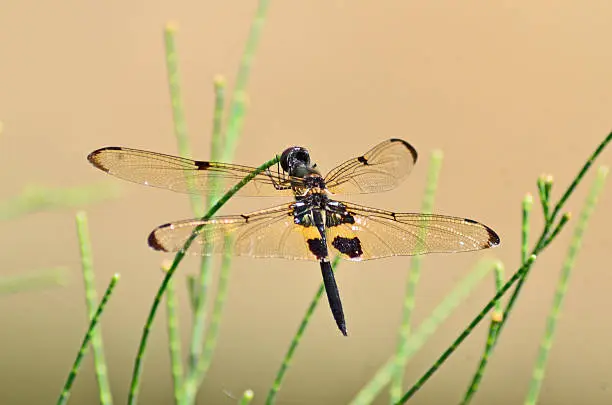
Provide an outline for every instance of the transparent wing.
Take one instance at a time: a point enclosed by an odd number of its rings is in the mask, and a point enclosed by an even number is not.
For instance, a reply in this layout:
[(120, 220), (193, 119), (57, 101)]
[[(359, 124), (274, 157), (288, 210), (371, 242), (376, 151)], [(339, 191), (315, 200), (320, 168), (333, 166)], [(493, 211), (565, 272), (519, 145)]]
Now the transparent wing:
[(338, 225), (327, 227), (328, 243), (334, 251), (341, 253), (344, 258), (351, 260), (365, 260), (391, 256), (414, 255), (429, 253), (445, 253), (471, 251), (494, 247), (500, 244), (499, 236), (490, 228), (470, 219), (431, 214), (407, 213), (396, 213), (342, 202), (348, 211), (342, 221), (337, 221)]
[(306, 228), (295, 224), (293, 217), (293, 204), (284, 204), (272, 208), (242, 215), (221, 216), (205, 221), (195, 219), (175, 222), (162, 225), (153, 230), (149, 236), (149, 245), (154, 249), (169, 252), (180, 251), (196, 227), (202, 226), (197, 237), (187, 252), (192, 254), (203, 255), (209, 255), (223, 252), (225, 236), (231, 236), (233, 245), (233, 254), (240, 256), (280, 258), (308, 260), (317, 260), (315, 255), (309, 251), (307, 241), (309, 234), (314, 228)]
[[(87, 159), (97, 168), (122, 179), (133, 182), (183, 193), (201, 193), (215, 191), (221, 193), (228, 190), (234, 185), (256, 169), (252, 167), (231, 164), (191, 160), (179, 157), (152, 152), (120, 147), (106, 147), (92, 152)], [(299, 186), (303, 183), (302, 179), (290, 177), (278, 165), (272, 170), (268, 170), (259, 174), (251, 181), (238, 191), (238, 195), (247, 196), (272, 196), (293, 195), (291, 185)]]
[(351, 194), (370, 193), (387, 191), (396, 187), (410, 172), (417, 160), (417, 152), (411, 145), (401, 139), (390, 139), (379, 144), (362, 156), (346, 161), (329, 172), (325, 179), (326, 187), (335, 194)]

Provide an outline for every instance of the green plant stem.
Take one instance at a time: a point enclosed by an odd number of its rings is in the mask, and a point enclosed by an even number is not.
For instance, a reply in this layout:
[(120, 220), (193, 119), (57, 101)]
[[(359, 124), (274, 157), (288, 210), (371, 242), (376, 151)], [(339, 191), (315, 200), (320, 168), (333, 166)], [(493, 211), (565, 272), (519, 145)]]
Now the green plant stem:
[[(215, 326), (211, 323), (210, 327), (216, 330), (206, 333), (207, 316), (209, 312), (210, 298), (208, 292), (212, 283), (213, 277), (212, 269), (213, 265), (213, 256), (204, 256), (194, 292), (195, 299), (193, 308), (194, 320), (191, 341), (189, 363), (189, 373), (184, 385), (186, 404), (193, 404), (197, 389), (200, 384), (211, 361), (212, 354), (205, 351), (216, 346), (216, 335), (220, 319), (210, 321), (216, 322)], [(213, 127), (211, 139), (211, 161), (218, 161), (223, 151), (224, 141), (222, 130), (222, 122), (225, 93), (225, 83), (223, 78), (217, 77), (214, 82), (215, 103), (213, 115)], [(218, 197), (221, 184), (221, 180), (214, 177), (211, 181), (211, 189), (208, 194), (208, 206), (211, 206)], [(223, 259), (226, 267), (220, 271), (219, 278), (223, 277), (223, 272), (228, 273), (231, 260)], [(221, 308), (212, 307), (213, 317), (220, 312)], [(209, 336), (214, 333), (213, 341), (209, 341)], [(215, 300), (215, 305), (219, 305), (219, 300)], [(218, 288), (217, 296), (221, 293)]]
[(197, 301), (196, 279), (196, 275), (187, 275), (186, 278), (188, 295), (190, 304), (192, 311), (196, 311), (195, 310), (197, 304), (196, 299)]
[[(552, 213), (548, 216), (541, 234), (532, 251), (532, 255), (536, 255), (543, 251), (552, 241), (568, 221), (569, 217), (567, 214), (563, 215), (558, 224), (551, 233), (552, 226), (561, 210), (578, 185), (582, 180), (595, 160), (612, 140), (612, 131), (603, 140), (587, 160), (555, 206)], [(492, 344), (491, 352), (496, 345), (502, 330), (508, 320), (514, 305), (529, 273), (531, 266), (527, 266), (523, 265), (513, 276), (510, 280), (517, 279), (517, 285), (513, 291), (504, 310), (502, 320), (499, 325), (495, 338)], [(403, 397), (407, 399), (410, 398), (441, 364), (437, 364), (440, 359), (445, 360), (444, 355), (450, 351), (449, 356), (454, 350), (452, 344), (443, 355)], [(542, 195), (546, 198), (546, 188), (538, 185)], [(548, 177), (549, 184), (548, 188), (549, 192), (552, 186), (552, 177)], [(484, 369), (480, 372), (484, 373)], [(518, 278), (515, 277), (520, 274)]]
[(467, 337), (486, 315), (489, 311), (495, 307), (496, 303), (512, 286), (512, 285), (524, 275), (532, 265), (536, 258), (536, 255), (531, 255), (527, 261), (502, 287), (493, 298), (485, 306), (481, 311), (464, 330), (458, 337), (445, 351), (417, 382), (408, 390), (397, 404), (403, 404), (407, 402), (427, 381), (441, 366)]
[[(182, 250), (177, 253), (155, 296), (150, 312), (144, 326), (142, 335), (134, 367), (128, 400), (128, 404), (132, 405), (136, 403), (140, 385), (140, 380), (144, 355), (146, 350), (149, 334), (159, 306), (167, 288), (167, 285), (187, 251), (202, 229), (202, 227), (196, 227), (186, 242)], [(235, 185), (212, 207), (209, 210), (202, 220), (210, 219), (235, 193), (256, 176), (280, 161), (278, 155), (275, 158), (258, 167), (254, 172), (249, 174), (245, 178)]]
[(555, 228), (553, 230), (548, 237), (547, 242), (548, 243), (554, 239), (564, 227), (567, 223), (569, 220), (571, 216), (569, 213), (564, 213)]
[[(211, 160), (215, 161), (221, 159), (224, 148), (224, 139), (222, 135), (223, 124), (223, 116), (225, 101), (225, 94), (226, 84), (224, 76), (216, 76), (213, 83), (215, 98), (213, 116), (213, 120), (211, 142)], [(209, 205), (213, 204), (214, 200), (212, 197), (209, 201)]]
[[(81, 211), (76, 214), (76, 222), (77, 232), (85, 290), (86, 304), (88, 312), (88, 318), (90, 319), (95, 315), (98, 299), (96, 291), (91, 243), (89, 233), (87, 217), (85, 211)], [(98, 384), (100, 401), (100, 405), (112, 405), (113, 401), (110, 386), (104, 352), (101, 327), (97, 326), (92, 332), (91, 341), (96, 376)]]
[[(177, 27), (172, 23), (168, 23), (164, 31), (165, 47), (165, 56), (167, 71), (167, 76), (171, 101), (175, 136), (177, 141), (179, 156), (186, 158), (192, 158), (188, 137), (181, 92), (180, 76), (178, 66), (178, 57), (175, 38)], [(189, 194), (192, 210), (197, 217), (204, 216), (204, 204), (201, 196), (196, 191), (192, 177), (187, 178), (191, 192)]]
[(221, 319), (227, 296), (229, 284), (229, 275), (231, 267), (232, 257), (232, 251), (231, 238), (226, 235), (225, 242), (225, 248), (220, 270), (219, 278), (209, 332), (206, 337), (204, 348), (200, 362), (198, 364), (198, 370), (196, 380), (199, 385), (202, 382), (210, 366), (215, 348), (217, 343), (220, 327)]
[(553, 301), (552, 307), (548, 317), (546, 328), (534, 369), (527, 397), (525, 401), (525, 405), (535, 405), (538, 399), (544, 375), (549, 353), (553, 342), (556, 327), (562, 308), (563, 303), (569, 284), (569, 279), (572, 270), (575, 264), (576, 258), (582, 244), (582, 240), (587, 223), (594, 209), (605, 182), (609, 169), (606, 167), (602, 167), (598, 170), (598, 174), (593, 184), (577, 223), (561, 273)]
[(550, 191), (552, 187), (553, 180), (552, 176), (548, 175), (541, 175), (537, 181), (537, 185), (541, 204), (545, 221), (549, 221), (550, 209)]
[[(490, 260), (480, 260), (469, 273), (454, 288), (410, 336), (405, 349), (408, 360), (424, 345), (428, 338), (434, 334), (437, 329), (452, 313), (459, 305), (484, 278), (494, 268), (495, 263)], [(393, 355), (376, 373), (372, 379), (361, 389), (350, 403), (350, 405), (366, 405), (372, 403), (384, 387), (391, 381), (395, 368), (395, 355)]]
[[(399, 333), (398, 343), (395, 358), (395, 372), (390, 387), (390, 399), (392, 404), (396, 402), (401, 397), (403, 388), (404, 370), (408, 359), (407, 354), (407, 348), (409, 336), (411, 332), (411, 323), (412, 315), (415, 305), (416, 290), (420, 276), (420, 272), (422, 260), (422, 256), (418, 255), (411, 258), (411, 267), (408, 275), (404, 303), (404, 311)], [(426, 214), (432, 213), (435, 199), (435, 195), (438, 183), (443, 157), (442, 151), (438, 150), (433, 150), (431, 157), (421, 211)]]
[[(553, 240), (548, 236), (553, 223), (568, 199), (574, 191), (577, 186), (584, 177), (595, 160), (612, 140), (612, 132), (610, 132), (590, 156), (577, 175), (555, 206), (553, 212), (549, 215), (542, 232), (532, 251), (531, 257), (534, 260), (529, 260), (517, 271), (497, 294), (473, 321), (447, 349), (422, 377), (418, 380), (412, 388), (405, 393), (399, 403), (404, 403), (414, 395), (437, 370), (443, 363), (456, 349), (459, 344), (470, 334), (473, 329), (483, 318), (490, 309), (494, 306), (496, 301), (517, 281), (517, 284), (505, 308), (502, 321), (501, 321), (494, 341), (491, 350), (494, 348), (498, 341), (501, 332), (507, 321), (531, 267), (531, 263), (535, 260), (535, 255), (540, 253)], [(568, 220), (562, 218), (557, 230)], [(552, 187), (552, 178), (550, 181)], [(543, 195), (547, 194), (543, 191)]]
[(0, 296), (45, 288), (52, 286), (65, 284), (66, 280), (66, 268), (62, 267), (57, 267), (55, 268), (47, 269), (31, 274), (22, 275), (0, 278)]
[(521, 231), (522, 229), (521, 238), (521, 263), (523, 263), (527, 260), (528, 256), (528, 250), (530, 227), (530, 216), (533, 203), (533, 199), (532, 195), (528, 193), (523, 200), (522, 207), (522, 224)]
[[(169, 351), (174, 392), (175, 404), (180, 405), (182, 397), (183, 371), (180, 331), (177, 308), (176, 288), (174, 284), (174, 280), (170, 280), (165, 295), (167, 319), (167, 329), (169, 344)], [(170, 264), (163, 263), (162, 269), (165, 274), (169, 270)]]
[[(232, 98), (230, 104), (226, 131), (223, 138), (219, 136), (215, 139), (223, 139), (224, 143), (223, 153), (220, 160), (224, 162), (231, 162), (242, 130), (245, 115), (246, 97), (245, 91), (250, 75), (251, 65), (257, 45), (259, 41), (269, 2), (265, 0), (260, 0), (256, 13), (252, 22), (246, 45), (242, 55)], [(190, 404), (194, 402), (197, 386), (192, 383), (197, 380), (198, 369), (205, 337), (206, 316), (208, 312), (208, 301), (207, 292), (212, 280), (212, 275), (210, 271), (210, 259), (205, 259), (199, 281), (200, 286), (194, 318), (190, 355), (190, 375), (185, 388), (185, 403)], [(217, 110), (222, 104), (224, 91), (217, 85), (217, 90), (215, 108), (216, 106), (215, 116), (221, 116), (222, 110)], [(213, 121), (213, 140), (216, 132), (221, 126), (215, 126), (216, 117)], [(213, 151), (219, 150), (213, 145)]]
[(70, 395), (70, 391), (78, 373), (80, 366), (88, 347), (96, 326), (115, 287), (119, 279), (119, 274), (115, 274), (112, 278), (100, 302), (94, 315), (91, 319), (88, 329), (83, 340), (72, 368), (58, 400), (56, 404), (61, 405), (66, 404)]
[(39, 186), (30, 186), (25, 188), (19, 195), (0, 202), (0, 221), (14, 219), (28, 214), (45, 210), (75, 208), (80, 208), (84, 205), (108, 200), (115, 197), (119, 194), (119, 187), (112, 183), (101, 182), (94, 184), (85, 186), (66, 188), (54, 188)]
[(247, 405), (251, 402), (254, 397), (254, 394), (252, 390), (246, 390), (243, 394), (243, 395), (239, 402), (240, 405)]
[[(467, 405), (471, 400), (478, 389), (487, 363), (492, 351), (499, 328), (500, 323), (503, 315), (501, 304), (498, 299), (495, 303), (495, 309), (491, 321), (484, 351), (481, 357), (480, 363), (469, 387), (460, 405)], [(503, 286), (503, 263), (497, 262), (495, 269), (495, 281), (496, 291), (499, 291)]]
[(225, 137), (225, 149), (222, 160), (227, 162), (231, 161), (242, 129), (246, 99), (246, 95), (245, 90), (247, 86), (250, 75), (251, 64), (260, 38), (269, 4), (269, 0), (260, 0), (253, 20), (251, 26), (236, 78), (233, 96), (229, 108), (229, 114)]
[[(296, 333), (291, 342), (288, 350), (282, 362), (275, 379), (266, 399), (265, 405), (270, 405), (274, 404), (276, 396), (282, 384), (284, 377), (296, 350), (318, 304), (324, 292), (324, 284), (321, 283), (309, 305)], [(340, 261), (340, 256), (336, 256), (332, 262), (332, 268), (334, 272), (336, 271)]]

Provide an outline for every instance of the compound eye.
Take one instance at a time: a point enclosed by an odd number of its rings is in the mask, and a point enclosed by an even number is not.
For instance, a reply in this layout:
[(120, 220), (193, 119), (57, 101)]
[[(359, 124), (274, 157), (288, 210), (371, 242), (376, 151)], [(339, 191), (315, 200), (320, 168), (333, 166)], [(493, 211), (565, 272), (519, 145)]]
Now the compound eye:
[(280, 161), (283, 170), (289, 173), (291, 172), (291, 168), (297, 165), (301, 165), (310, 166), (310, 157), (308, 152), (306, 148), (296, 146), (287, 149), (282, 153)]

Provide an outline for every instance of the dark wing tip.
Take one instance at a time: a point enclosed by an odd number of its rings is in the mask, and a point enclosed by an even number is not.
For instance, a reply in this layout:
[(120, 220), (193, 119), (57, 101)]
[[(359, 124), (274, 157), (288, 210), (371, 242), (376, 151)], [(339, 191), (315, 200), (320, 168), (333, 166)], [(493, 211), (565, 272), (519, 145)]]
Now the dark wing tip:
[(418, 158), (418, 154), (416, 150), (412, 145), (405, 141), (401, 139), (397, 138), (392, 138), (391, 137), (390, 142), (398, 142), (403, 144), (408, 150), (411, 154), (413, 158), (414, 163), (416, 163)]
[(485, 248), (490, 247), (495, 247), (499, 245), (500, 243), (500, 239), (496, 232), (487, 226), (474, 220), (468, 218), (464, 218), (464, 221), (471, 224), (475, 224), (481, 226), (487, 231), (488, 235), (488, 239), (487, 239)]
[(111, 150), (122, 150), (122, 148), (120, 147), (116, 147), (112, 146), (110, 147), (106, 147), (98, 149), (92, 152), (87, 156), (87, 160), (93, 165), (97, 168), (106, 172), (110, 171), (109, 170), (107, 166), (106, 166), (101, 162), (100, 155), (106, 151)]
[(160, 226), (153, 230), (149, 235), (147, 241), (148, 239), (148, 245), (153, 249), (159, 251), (163, 251), (167, 252), (167, 249), (161, 244), (156, 235), (156, 231), (159, 229), (164, 228), (170, 226), (169, 222)]
[(495, 247), (499, 245), (500, 243), (500, 238), (497, 233), (490, 228), (486, 226), (485, 227), (489, 235), (489, 239), (488, 241), (489, 247)]

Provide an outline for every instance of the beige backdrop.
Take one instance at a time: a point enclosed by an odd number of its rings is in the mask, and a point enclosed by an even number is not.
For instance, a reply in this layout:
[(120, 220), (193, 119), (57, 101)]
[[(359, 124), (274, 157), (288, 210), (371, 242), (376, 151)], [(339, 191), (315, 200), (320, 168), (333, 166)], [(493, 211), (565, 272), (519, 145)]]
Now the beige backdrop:
[[(543, 172), (555, 174), (554, 197), (558, 196), (612, 125), (612, 59), (610, 51), (612, 8), (609, 2), (458, 2), (273, 1), (254, 63), (249, 90), (251, 105), (236, 161), (256, 166), (291, 144), (307, 145), (323, 171), (385, 139), (399, 136), (416, 146), (421, 158), (410, 179), (396, 191), (353, 200), (399, 211), (418, 211), (431, 151), (440, 147), (445, 153), (436, 212), (480, 219), (501, 234), (502, 246), (495, 251), (427, 257), (416, 299), (415, 322), (420, 322), (480, 257), (495, 255), (513, 272), (519, 261), (520, 203), (526, 192), (536, 193), (535, 180)], [(196, 158), (208, 158), (213, 76), (222, 73), (232, 82), (257, 2), (132, 1), (74, 2), (3, 2), (0, 14), (0, 119), (5, 123), (1, 141), (2, 199), (18, 194), (24, 185), (74, 186), (103, 181), (122, 183), (122, 198), (88, 207), (100, 293), (115, 271), (123, 276), (102, 322), (113, 392), (117, 403), (125, 400), (141, 329), (162, 276), (157, 268), (164, 255), (149, 250), (145, 238), (154, 225), (191, 216), (187, 197), (115, 180), (92, 168), (85, 159), (88, 152), (106, 145), (122, 145), (176, 154), (165, 74), (162, 28), (170, 18), (180, 22), (178, 42), (188, 124)], [(55, 402), (85, 331), (86, 317), (72, 210), (37, 214), (2, 223), (2, 277), (57, 265), (69, 266), (71, 282), (67, 287), (0, 298), (0, 404), (46, 404)], [(337, 274), (351, 336), (341, 338), (325, 305), (319, 307), (280, 392), (278, 404), (339, 404), (347, 402), (395, 348), (408, 257), (342, 265)], [(236, 395), (250, 387), (261, 404), (307, 305), (321, 280), (315, 263), (240, 258), (234, 261), (229, 296), (215, 360), (200, 394), (200, 403), (235, 403), (224, 392)], [(609, 322), (611, 194), (609, 186), (592, 218), (575, 270), (539, 402), (547, 405), (604, 404), (612, 402), (612, 329)], [(573, 224), (538, 260), (473, 404), (517, 404), (523, 401)], [(413, 400), (414, 404), (454, 404), (463, 395), (483, 346), (487, 327), (483, 324)], [(417, 379), (493, 294), (493, 279), (487, 279), (407, 366), (406, 384)], [(163, 315), (155, 323), (144, 371), (141, 404), (171, 404), (172, 396)], [(94, 404), (97, 396), (90, 357), (76, 383), (71, 404)], [(222, 212), (242, 212), (277, 204), (277, 199), (235, 199)], [(569, 210), (579, 211), (593, 174), (569, 202)], [(184, 274), (196, 272), (198, 260), (189, 258), (177, 276), (184, 299)], [(181, 314), (186, 337), (189, 308), (182, 298)], [(539, 231), (542, 221), (537, 204), (532, 225)], [(612, 163), (609, 149), (596, 164)]]

